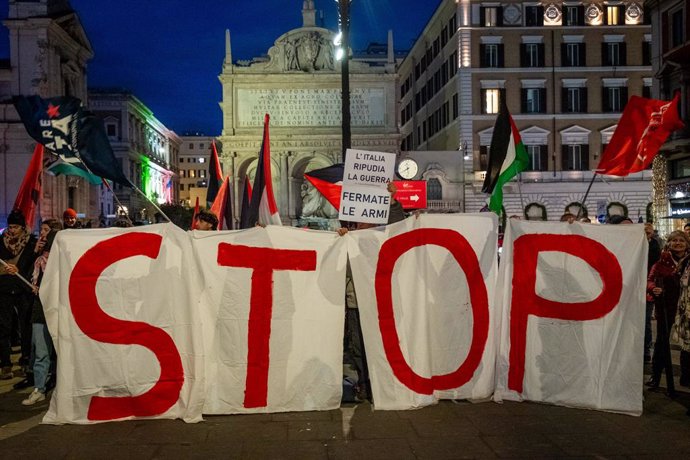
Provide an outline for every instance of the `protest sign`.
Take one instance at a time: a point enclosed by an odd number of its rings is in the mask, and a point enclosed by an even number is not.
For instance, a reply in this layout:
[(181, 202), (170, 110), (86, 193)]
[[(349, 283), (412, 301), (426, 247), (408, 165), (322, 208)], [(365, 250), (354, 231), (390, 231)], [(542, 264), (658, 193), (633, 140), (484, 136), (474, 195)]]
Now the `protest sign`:
[(339, 213), (339, 219), (345, 221), (384, 224), (388, 222), (388, 211), (390, 207), (390, 193), (386, 192), (387, 183), (393, 178), (395, 163), (395, 154), (386, 152), (373, 152), (348, 149), (345, 163)]
[(504, 242), (500, 276), (502, 287), (500, 303), (503, 307), (497, 368), (496, 400), (531, 400), (568, 406), (605, 410), (639, 415), (642, 411), (643, 351), (647, 242), (641, 225), (630, 225), (613, 227), (573, 223), (523, 222), (510, 219)]
[(492, 394), (494, 383), (495, 344), (494, 333), (494, 288), (497, 276), (497, 217), (492, 213), (460, 215), (422, 215), (380, 229), (360, 230), (348, 233), (348, 250), (357, 296), (375, 407), (379, 409), (408, 409), (432, 404), (440, 399), (485, 398)]
[(44, 423), (88, 423), (144, 417), (181, 418), (188, 422), (200, 421), (204, 397), (203, 342), (198, 304), (200, 283), (188, 235), (172, 223), (131, 229), (69, 230), (59, 232), (51, 251), (40, 292), (48, 326), (58, 355), (57, 382)]
[(206, 352), (206, 398), (204, 414), (325, 410), (339, 407), (342, 390), (342, 346), (343, 342), (346, 251), (344, 240), (335, 233), (298, 230), (290, 227), (269, 226), (238, 232), (194, 232), (192, 242), (203, 277), (202, 312), (204, 319), (204, 340)]

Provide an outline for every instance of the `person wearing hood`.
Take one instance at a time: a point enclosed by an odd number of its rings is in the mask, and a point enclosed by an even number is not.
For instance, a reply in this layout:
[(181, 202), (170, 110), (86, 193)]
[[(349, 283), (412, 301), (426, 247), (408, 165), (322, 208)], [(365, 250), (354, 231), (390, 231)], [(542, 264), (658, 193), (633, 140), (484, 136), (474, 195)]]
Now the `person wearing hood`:
[(14, 210), (7, 216), (7, 227), (2, 233), (0, 240), (0, 258), (3, 262), (0, 266), (0, 380), (7, 380), (13, 378), (11, 358), (11, 342), (13, 315), (17, 313), (21, 344), (22, 355), (19, 363), (24, 366), (28, 365), (31, 352), (31, 335), (30, 306), (28, 302), (28, 296), (22, 282), (17, 275), (18, 274), (26, 278), (30, 278), (36, 255), (33, 250), (37, 240), (26, 227), (26, 222), (21, 210)]

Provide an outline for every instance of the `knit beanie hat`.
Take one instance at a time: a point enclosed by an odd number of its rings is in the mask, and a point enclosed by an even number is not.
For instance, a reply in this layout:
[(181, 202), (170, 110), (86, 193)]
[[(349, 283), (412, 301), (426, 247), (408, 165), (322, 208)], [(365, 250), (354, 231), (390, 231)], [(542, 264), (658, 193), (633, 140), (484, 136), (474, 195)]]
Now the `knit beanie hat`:
[(76, 218), (77, 216), (77, 214), (75, 210), (71, 208), (67, 208), (64, 212), (63, 215), (63, 219), (70, 217), (71, 218)]
[(25, 227), (26, 223), (25, 218), (22, 213), (20, 209), (15, 209), (8, 215), (7, 220), (8, 227), (10, 225), (18, 225), (24, 227)]

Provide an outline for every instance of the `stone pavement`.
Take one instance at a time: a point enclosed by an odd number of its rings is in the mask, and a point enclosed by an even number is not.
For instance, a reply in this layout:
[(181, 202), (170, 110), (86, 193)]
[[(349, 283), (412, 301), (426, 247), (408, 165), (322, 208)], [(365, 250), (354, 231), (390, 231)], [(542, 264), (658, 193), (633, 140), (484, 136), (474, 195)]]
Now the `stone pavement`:
[(690, 403), (690, 390), (682, 388), (678, 398), (672, 401), (661, 392), (646, 391), (644, 416), (636, 417), (532, 403), (476, 403), (444, 401), (435, 406), (413, 411), (373, 411), (369, 404), (348, 405), (338, 410), (319, 412), (222, 416), (207, 416), (202, 424), (187, 424), (178, 420), (135, 421), (84, 426), (66, 425), (60, 426), (38, 425), (48, 405), (47, 401), (32, 407), (21, 407), (21, 401), (31, 390), (13, 391), (10, 386), (19, 378), (0, 384), (0, 458), (33, 459), (120, 459), (196, 458), (299, 459), (435, 459), (476, 458), (664, 458), (675, 459), (690, 458), (690, 417), (685, 415)]

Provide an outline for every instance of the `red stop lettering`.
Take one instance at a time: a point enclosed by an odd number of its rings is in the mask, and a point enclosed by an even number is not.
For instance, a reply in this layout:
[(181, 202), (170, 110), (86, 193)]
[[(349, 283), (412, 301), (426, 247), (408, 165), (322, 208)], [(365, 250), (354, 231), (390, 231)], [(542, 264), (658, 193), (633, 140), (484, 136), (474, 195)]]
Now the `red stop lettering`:
[[(444, 390), (460, 387), (469, 381), (480, 364), (488, 336), (489, 324), (489, 313), (487, 292), (479, 262), (472, 247), (463, 236), (454, 231), (443, 229), (419, 229), (396, 236), (386, 241), (380, 251), (375, 280), (375, 285), (380, 328), (385, 354), (394, 374), (399, 381), (412, 390), (420, 394), (431, 394), (435, 390)], [(392, 296), (392, 273), (397, 260), (406, 252), (416, 247), (426, 245), (435, 245), (448, 249), (466, 275), (474, 319), (471, 345), (466, 359), (455, 371), (442, 375), (435, 375), (428, 378), (418, 375), (409, 365), (403, 355), (395, 321)]]
[(270, 343), (273, 290), (273, 271), (278, 270), (311, 271), (316, 270), (316, 251), (263, 248), (219, 243), (217, 265), (252, 269), (248, 334), (248, 352), (244, 407), (248, 408), (263, 407), (267, 406), (268, 375), (270, 356), (269, 341)]
[[(514, 243), (514, 260), (521, 265), (514, 265), (510, 321), (510, 342), (508, 388), (519, 393), (523, 392), (527, 326), (529, 314), (545, 318), (580, 321), (599, 319), (612, 311), (619, 302), (622, 290), (622, 271), (616, 256), (600, 243), (584, 236), (576, 235), (530, 234), (519, 237)], [(557, 302), (538, 296), (535, 291), (536, 284), (538, 253), (548, 251), (566, 253), (584, 260), (598, 273), (602, 281), (603, 287), (598, 297), (588, 302)]]
[(128, 321), (114, 318), (105, 313), (100, 307), (96, 294), (96, 284), (103, 271), (116, 262), (135, 256), (145, 256), (153, 259), (157, 258), (162, 240), (160, 235), (145, 233), (129, 233), (100, 242), (84, 253), (75, 266), (69, 279), (69, 297), (72, 314), (78, 327), (89, 337), (99, 342), (124, 345), (140, 345), (152, 351), (160, 364), (160, 377), (150, 390), (138, 396), (118, 397), (93, 396), (90, 402), (87, 418), (91, 420), (110, 420), (133, 416), (146, 417), (160, 415), (174, 405), (178, 399), (184, 380), (184, 372), (179, 352), (172, 338), (163, 330), (143, 322)]

